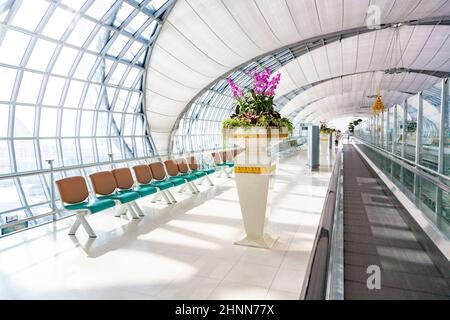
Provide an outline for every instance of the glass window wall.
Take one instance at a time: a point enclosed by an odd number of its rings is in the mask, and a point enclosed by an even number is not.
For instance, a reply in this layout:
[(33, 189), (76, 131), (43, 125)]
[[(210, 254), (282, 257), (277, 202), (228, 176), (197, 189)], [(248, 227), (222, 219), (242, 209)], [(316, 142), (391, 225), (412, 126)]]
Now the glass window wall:
[[(7, 2), (1, 6), (0, 31), (0, 72), (1, 76), (0, 97), (0, 175), (37, 170), (48, 169), (47, 159), (53, 159), (55, 168), (110, 160), (108, 154), (113, 154), (115, 160), (154, 155), (154, 150), (143, 108), (145, 62), (149, 57), (152, 45), (169, 10), (176, 2), (171, 0), (102, 0), (61, 1), (41, 0), (18, 0)], [(43, 175), (31, 178), (9, 179), (0, 177), (0, 187), (2, 195), (7, 194), (8, 203), (0, 203), (0, 224), (22, 215), (32, 215), (48, 208), (49, 184), (44, 182)]]

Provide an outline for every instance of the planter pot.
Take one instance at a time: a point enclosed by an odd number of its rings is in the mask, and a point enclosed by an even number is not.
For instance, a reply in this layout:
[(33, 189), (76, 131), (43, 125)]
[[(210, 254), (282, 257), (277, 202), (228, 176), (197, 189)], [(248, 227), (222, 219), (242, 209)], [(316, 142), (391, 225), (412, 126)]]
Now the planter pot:
[(277, 144), (288, 137), (287, 130), (268, 129), (256, 127), (248, 129), (239, 128), (225, 131), (227, 140), (232, 139), (232, 143), (243, 148), (243, 151), (236, 156), (234, 163), (235, 179), (237, 187), (244, 228), (246, 234), (244, 238), (234, 243), (240, 245), (265, 248), (271, 248), (278, 238), (267, 233), (266, 228), (271, 202), (271, 191), (277, 164)]

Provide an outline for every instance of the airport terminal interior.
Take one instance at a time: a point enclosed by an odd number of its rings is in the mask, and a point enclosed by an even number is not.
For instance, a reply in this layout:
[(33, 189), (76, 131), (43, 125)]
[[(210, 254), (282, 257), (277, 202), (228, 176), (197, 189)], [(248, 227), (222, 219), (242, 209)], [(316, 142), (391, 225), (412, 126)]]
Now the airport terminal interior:
[(450, 0), (0, 0), (0, 300), (325, 300), (450, 300)]

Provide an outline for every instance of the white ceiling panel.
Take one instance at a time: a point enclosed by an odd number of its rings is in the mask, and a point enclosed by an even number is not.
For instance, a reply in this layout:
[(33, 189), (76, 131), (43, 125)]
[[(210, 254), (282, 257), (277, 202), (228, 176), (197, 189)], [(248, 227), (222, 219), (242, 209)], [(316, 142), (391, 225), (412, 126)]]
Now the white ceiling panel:
[(281, 43), (293, 43), (298, 41), (301, 37), (299, 33), (296, 29), (295, 23), (291, 17), (289, 9), (285, 0), (256, 0), (255, 2), (257, 5), (263, 16), (263, 17), (269, 28)]
[[(176, 8), (169, 17), (166, 23), (169, 24), (181, 34), (198, 49), (213, 60), (226, 67), (231, 68), (240, 62), (245, 57), (241, 56), (236, 52), (212, 30), (196, 12), (186, 0), (178, 0)], [(185, 18), (189, 16), (189, 20)]]
[(248, 60), (255, 56), (255, 52), (261, 54), (265, 52), (258, 47), (244, 31), (237, 21), (226, 8), (222, 1), (201, 0), (203, 1), (190, 1), (189, 3), (196, 13), (211, 29), (214, 33), (226, 43), (236, 53)]

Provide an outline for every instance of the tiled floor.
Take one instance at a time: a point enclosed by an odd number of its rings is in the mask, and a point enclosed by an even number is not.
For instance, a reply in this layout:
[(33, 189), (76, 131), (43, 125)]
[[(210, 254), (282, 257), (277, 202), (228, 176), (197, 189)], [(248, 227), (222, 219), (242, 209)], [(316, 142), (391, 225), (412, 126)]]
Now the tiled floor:
[(182, 201), (170, 207), (155, 205), (140, 199), (140, 204), (146, 214), (145, 218), (135, 221), (114, 217), (106, 213), (94, 215), (88, 218), (99, 236), (93, 241), (81, 230), (76, 237), (69, 237), (67, 233), (72, 221), (68, 219), (20, 233), (0, 240), (0, 299), (83, 299), (298, 299), (321, 211), (334, 159), (334, 151), (329, 152), (324, 147), (320, 171), (311, 173), (306, 166), (306, 151), (301, 151), (281, 161), (275, 183), (273, 205), (269, 225), (270, 232), (281, 237), (273, 250), (269, 250), (237, 246), (232, 243), (240, 239), (243, 234), (237, 191), (233, 179), (215, 179), (215, 188), (203, 187), (200, 195), (176, 194)]

